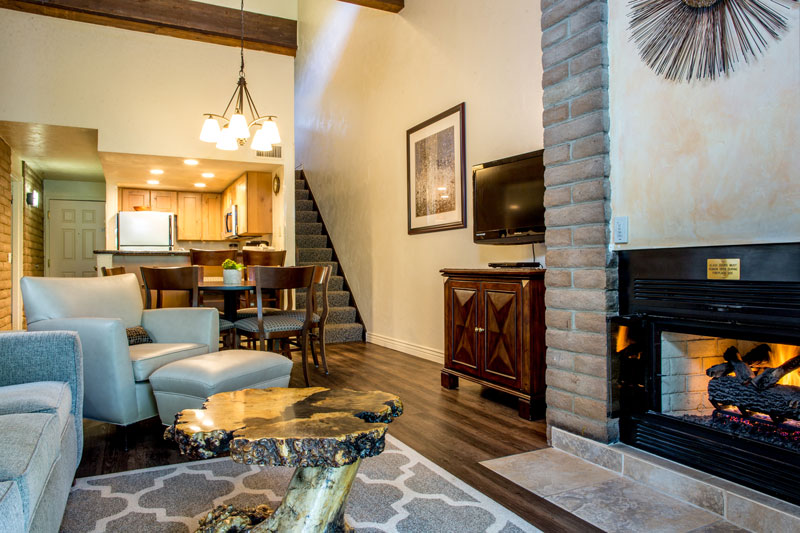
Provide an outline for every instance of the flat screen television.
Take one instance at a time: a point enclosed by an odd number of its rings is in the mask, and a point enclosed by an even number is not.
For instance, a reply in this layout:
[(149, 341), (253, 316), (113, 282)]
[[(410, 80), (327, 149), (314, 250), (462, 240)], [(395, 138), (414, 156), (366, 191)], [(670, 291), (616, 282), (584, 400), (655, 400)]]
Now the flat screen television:
[(520, 244), (544, 242), (545, 223), (544, 216), (544, 177), (543, 150), (527, 153), (473, 166), (473, 218), (474, 242), (482, 244)]

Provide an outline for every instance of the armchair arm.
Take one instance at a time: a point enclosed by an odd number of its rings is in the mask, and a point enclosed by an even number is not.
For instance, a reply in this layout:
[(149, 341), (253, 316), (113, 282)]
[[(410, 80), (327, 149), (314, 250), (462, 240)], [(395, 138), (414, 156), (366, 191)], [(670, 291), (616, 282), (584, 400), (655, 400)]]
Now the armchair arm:
[(84, 393), (84, 417), (124, 425), (137, 421), (139, 412), (136, 398), (133, 372), (124, 325), (120, 319), (92, 318), (62, 318), (37, 321), (28, 325), (29, 330), (35, 331), (65, 330), (78, 332), (83, 350), (83, 368), (86, 387)]
[(174, 343), (181, 342), (205, 344), (209, 346), (209, 352), (218, 352), (219, 338), (219, 315), (217, 310), (212, 308), (162, 308), (164, 309), (144, 310), (142, 316), (142, 324), (156, 343)]
[(78, 462), (82, 451), (83, 429), (82, 431), (84, 383), (81, 343), (77, 334), (69, 331), (54, 331), (33, 333), (21, 332), (5, 333), (0, 336), (0, 386), (43, 381), (67, 382), (71, 390), (72, 398), (71, 411), (75, 419), (78, 442)]

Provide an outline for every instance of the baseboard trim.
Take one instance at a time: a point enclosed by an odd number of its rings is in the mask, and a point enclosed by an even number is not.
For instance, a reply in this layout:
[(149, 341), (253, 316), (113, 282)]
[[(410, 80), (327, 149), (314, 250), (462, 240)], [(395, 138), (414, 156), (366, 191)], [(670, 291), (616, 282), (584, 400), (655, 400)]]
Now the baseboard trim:
[(366, 341), (378, 345), (398, 351), (427, 360), (442, 364), (444, 363), (444, 356), (443, 351), (435, 350), (431, 348), (423, 346), (371, 332), (366, 332)]

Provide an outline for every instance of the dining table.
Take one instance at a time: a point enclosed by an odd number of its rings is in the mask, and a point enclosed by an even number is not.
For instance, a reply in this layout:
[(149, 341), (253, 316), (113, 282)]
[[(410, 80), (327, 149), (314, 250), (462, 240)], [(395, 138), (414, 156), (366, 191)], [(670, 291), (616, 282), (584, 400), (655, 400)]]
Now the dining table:
[(241, 293), (255, 290), (256, 285), (254, 281), (250, 281), (244, 280), (235, 284), (225, 284), (222, 277), (207, 277), (197, 284), (200, 291), (213, 291), (222, 293), (224, 301), (223, 317), (230, 322), (236, 322), (239, 305), (239, 297)]

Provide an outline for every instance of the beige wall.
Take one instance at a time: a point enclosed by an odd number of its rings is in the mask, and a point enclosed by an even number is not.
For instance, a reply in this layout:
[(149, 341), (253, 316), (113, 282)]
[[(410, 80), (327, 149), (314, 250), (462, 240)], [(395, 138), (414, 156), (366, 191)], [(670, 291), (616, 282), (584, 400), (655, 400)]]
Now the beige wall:
[(739, 64), (731, 76), (713, 81), (676, 84), (659, 77), (641, 61), (633, 44), (628, 41), (628, 2), (609, 2), (609, 28), (612, 204), (613, 216), (629, 216), (629, 243), (616, 248), (639, 248), (800, 241), (800, 73), (800, 6), (792, 5), (784, 11), (790, 18), (790, 32), (779, 42), (771, 41), (766, 54), (753, 64)]
[[(331, 0), (299, 0), (299, 48), (296, 71), (297, 162), (303, 166), (367, 326), (369, 340), (422, 356), (440, 357), (443, 349), (443, 285), (439, 270), (446, 267), (486, 267), (489, 261), (532, 260), (531, 246), (479, 246), (472, 243), (471, 165), (542, 148), (542, 109), (539, 3), (526, 0), (408, 0), (401, 14), (392, 14)], [(466, 135), (468, 228), (415, 236), (407, 235), (406, 130), (461, 102), (466, 102)]]
[[(98, 151), (109, 152), (263, 162), (249, 149), (226, 153), (198, 140), (204, 112), (221, 113), (235, 87), (239, 66), (239, 50), (235, 48), (101, 26), (0, 9), (0, 71), (6, 73), (0, 92), (0, 116), (4, 120), (91, 128), (98, 130)], [(294, 57), (245, 50), (248, 85), (261, 114), (276, 114), (281, 133), (285, 174), (294, 171)], [(293, 206), (294, 192), (284, 197)], [(107, 209), (114, 209), (116, 203), (107, 203)], [(107, 212), (107, 222), (111, 221), (112, 212)], [(287, 186), (293, 191), (292, 180)], [(107, 235), (113, 234), (111, 225)]]

